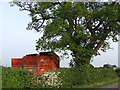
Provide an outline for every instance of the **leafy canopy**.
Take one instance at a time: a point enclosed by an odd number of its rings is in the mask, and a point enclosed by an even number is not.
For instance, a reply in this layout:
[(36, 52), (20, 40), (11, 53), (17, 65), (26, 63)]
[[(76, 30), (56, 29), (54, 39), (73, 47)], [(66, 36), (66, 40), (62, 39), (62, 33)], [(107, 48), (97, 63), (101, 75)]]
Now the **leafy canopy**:
[(36, 50), (46, 50), (55, 51), (68, 50), (72, 51), (72, 54), (73, 58), (71, 61), (70, 65), (77, 66), (79, 66), (81, 62), (82, 63), (90, 63), (90, 60), (93, 55), (98, 55), (98, 51), (100, 48), (103, 52), (104, 51), (110, 48), (110, 46), (108, 40), (110, 38), (112, 38), (113, 42), (114, 42), (118, 41), (117, 36), (119, 32), (120, 26), (120, 3), (118, 2), (72, 2), (74, 3), (68, 2), (14, 2), (10, 4), (12, 5), (16, 5), (20, 7), (20, 10), (24, 10), (29, 11), (29, 15), (31, 16), (32, 22), (29, 23), (27, 29), (30, 30), (34, 29), (35, 30), (39, 32), (43, 32), (43, 36), (38, 39), (36, 47)]

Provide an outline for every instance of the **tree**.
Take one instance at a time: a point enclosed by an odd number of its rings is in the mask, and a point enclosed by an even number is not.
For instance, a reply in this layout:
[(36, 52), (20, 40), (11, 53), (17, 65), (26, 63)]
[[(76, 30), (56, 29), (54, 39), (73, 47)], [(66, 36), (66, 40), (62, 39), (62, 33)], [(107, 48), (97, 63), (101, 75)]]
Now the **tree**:
[(104, 64), (103, 68), (110, 68), (108, 69), (112, 68), (112, 65), (108, 64)]
[(112, 68), (117, 68), (117, 66), (116, 65), (112, 65)]
[(95, 67), (91, 64), (90, 63), (90, 68), (94, 68)]
[(115, 69), (117, 69), (117, 66), (115, 65), (108, 64), (104, 64), (103, 68)]
[(112, 65), (112, 67), (115, 71), (117, 68), (117, 66), (116, 65)]
[(32, 22), (29, 23), (27, 29), (30, 30), (34, 29), (35, 30), (39, 32), (43, 32), (43, 36), (38, 39), (36, 47), (36, 50), (46, 50), (55, 51), (57, 52), (62, 50), (64, 51), (68, 50), (72, 51), (72, 54), (73, 58), (71, 61), (71, 65), (75, 66), (79, 66), (85, 64), (89, 64), (92, 56), (94, 55), (98, 55), (99, 54), (98, 50), (100, 49), (103, 51), (107, 51), (105, 50), (110, 49), (110, 46), (108, 40), (110, 38), (112, 38), (113, 42), (119, 41), (118, 40), (117, 35), (118, 35), (120, 27), (120, 3), (118, 2), (91, 2), (72, 2), (74, 3), (68, 2), (12, 2), (11, 5), (16, 5), (21, 8), (19, 9), (28, 11), (30, 16), (31, 16)]

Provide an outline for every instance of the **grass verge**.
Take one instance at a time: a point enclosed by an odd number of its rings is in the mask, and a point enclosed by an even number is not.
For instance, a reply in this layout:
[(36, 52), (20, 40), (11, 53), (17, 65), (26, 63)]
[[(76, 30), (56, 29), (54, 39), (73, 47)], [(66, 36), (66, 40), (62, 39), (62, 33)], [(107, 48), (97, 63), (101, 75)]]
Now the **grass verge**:
[(117, 78), (119, 79), (110, 80), (106, 82), (98, 83), (93, 84), (89, 85), (77, 86), (72, 87), (74, 88), (98, 88), (112, 84), (117, 83), (115, 82), (120, 82), (120, 78)]

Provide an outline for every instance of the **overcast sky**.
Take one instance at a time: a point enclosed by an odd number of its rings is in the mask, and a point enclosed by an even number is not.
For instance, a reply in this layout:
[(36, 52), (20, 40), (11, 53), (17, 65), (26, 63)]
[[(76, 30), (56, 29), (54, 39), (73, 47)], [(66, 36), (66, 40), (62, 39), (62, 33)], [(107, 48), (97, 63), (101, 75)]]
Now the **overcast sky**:
[[(3, 60), (2, 61), (2, 65), (5, 66), (11, 66), (11, 58), (22, 58), (24, 55), (33, 53), (37, 53), (35, 49), (36, 41), (40, 36), (40, 33), (38, 33), (35, 31), (26, 30), (27, 25), (30, 20), (30, 17), (28, 16), (28, 12), (23, 11), (19, 11), (19, 8), (17, 6), (11, 7), (9, 6), (11, 5), (6, 2), (0, 2), (0, 44), (1, 42), (0, 47), (1, 47), (0, 50), (1, 51), (0, 56), (0, 60)], [(108, 51), (104, 53), (102, 52), (101, 51), (101, 55), (94, 58), (92, 64), (96, 67), (101, 67), (105, 64), (110, 64), (119, 66), (118, 65), (118, 43), (113, 43), (110, 39), (111, 45), (111, 47), (115, 49), (111, 50), (106, 50)], [(62, 67), (68, 67), (69, 59), (65, 60), (61, 60), (60, 65)], [(1, 61), (0, 62), (1, 65)]]

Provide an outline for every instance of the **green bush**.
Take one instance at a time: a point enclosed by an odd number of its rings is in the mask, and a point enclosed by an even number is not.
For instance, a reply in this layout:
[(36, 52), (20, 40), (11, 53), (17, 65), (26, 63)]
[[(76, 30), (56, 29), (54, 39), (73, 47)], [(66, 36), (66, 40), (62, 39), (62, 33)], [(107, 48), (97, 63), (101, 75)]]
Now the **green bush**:
[(88, 79), (90, 83), (99, 83), (112, 79), (116, 79), (117, 77), (117, 75), (113, 69), (90, 69), (89, 72), (89, 78)]
[(69, 68), (63, 69), (58, 69), (54, 71), (57, 72), (61, 72), (60, 75), (61, 80), (62, 78), (62, 83), (63, 83), (62, 87), (67, 88), (71, 88), (76, 85), (84, 85), (88, 84), (87, 78), (88, 78), (89, 71), (88, 68), (87, 70), (88, 66), (82, 66), (79, 68), (71, 68), (67, 69)]
[[(62, 80), (62, 86), (59, 88), (72, 88), (76, 86), (88, 85), (96, 83), (107, 82), (105, 81), (116, 79), (118, 78), (118, 75), (115, 73), (120, 71), (120, 70), (116, 70), (116, 72), (112, 69), (103, 69), (89, 68), (89, 65), (84, 65), (86, 66), (82, 66), (78, 68), (62, 68), (54, 70), (51, 70), (57, 72), (62, 72), (59, 75), (59, 76)], [(2, 71), (2, 88), (45, 88), (44, 86), (40, 85), (37, 86), (36, 83), (36, 79), (37, 78), (33, 77), (33, 72), (30, 72), (26, 70), (14, 70), (10, 68), (3, 68)], [(49, 88), (48, 86), (47, 88)]]
[(117, 68), (115, 71), (118, 75), (120, 78), (120, 68)]
[(53, 70), (56, 72), (61, 72), (60, 77), (63, 81), (62, 80), (63, 86), (61, 87), (66, 88), (71, 88), (75, 86), (89, 85), (91, 84), (104, 82), (108, 80), (110, 80), (117, 79), (117, 75), (114, 70), (110, 69), (89, 69), (85, 66), (84, 66), (80, 68), (76, 68), (62, 69)]
[(37, 86), (34, 84), (36, 84), (33, 76), (33, 72), (30, 72), (26, 70), (20, 70), (8, 68), (3, 68), (2, 71), (2, 88), (31, 88)]

